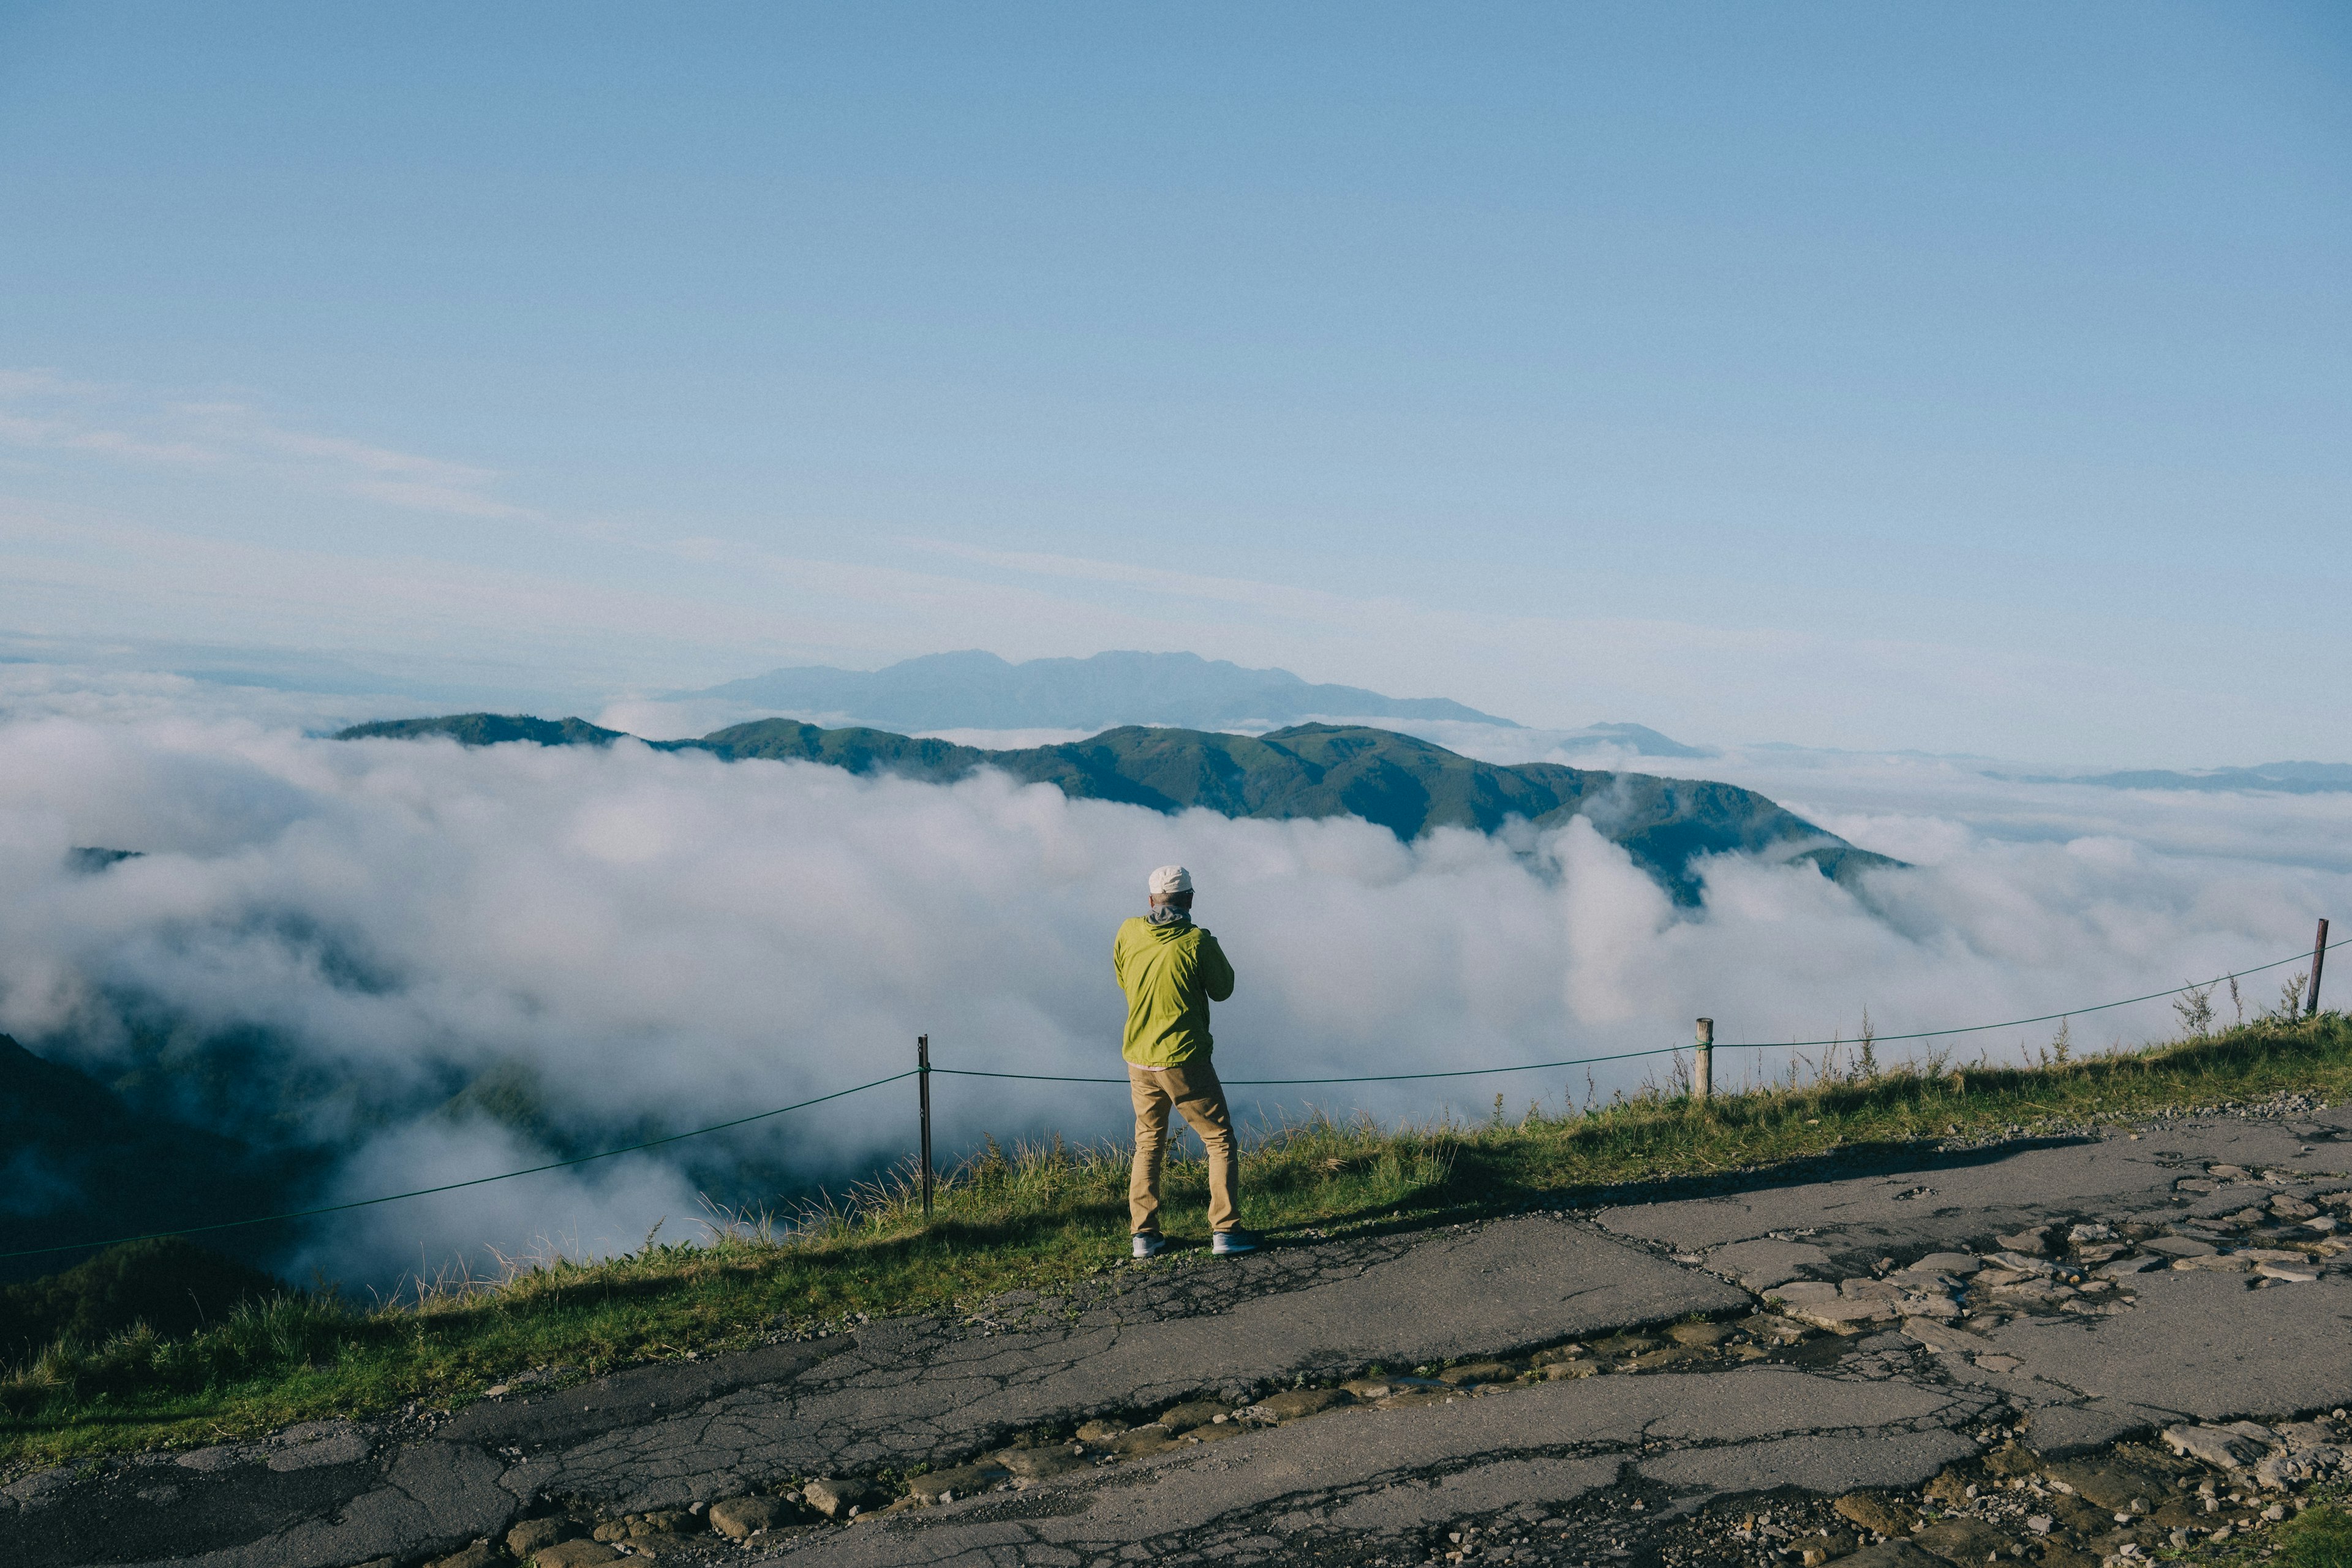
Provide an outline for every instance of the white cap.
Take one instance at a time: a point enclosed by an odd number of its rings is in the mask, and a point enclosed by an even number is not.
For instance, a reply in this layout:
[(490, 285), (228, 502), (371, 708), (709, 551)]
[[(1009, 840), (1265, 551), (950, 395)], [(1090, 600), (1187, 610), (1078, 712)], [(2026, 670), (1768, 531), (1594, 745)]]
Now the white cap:
[(1192, 881), (1188, 869), (1181, 865), (1166, 865), (1152, 870), (1149, 879), (1149, 892), (1152, 897), (1157, 898), (1192, 890)]

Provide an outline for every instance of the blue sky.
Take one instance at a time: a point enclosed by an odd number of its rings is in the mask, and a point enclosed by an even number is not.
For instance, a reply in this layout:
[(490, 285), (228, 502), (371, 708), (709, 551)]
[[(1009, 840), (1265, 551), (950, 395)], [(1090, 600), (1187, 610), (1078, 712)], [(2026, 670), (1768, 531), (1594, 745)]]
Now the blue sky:
[(2352, 457), (2352, 17), (2336, 6), (2051, 6), (780, 7), (0, 6), (0, 633), (20, 655), (337, 671), (538, 705), (713, 681), (793, 661), (862, 664), (972, 645), (1016, 657), (1171, 647), (1561, 724), (1633, 719), (1696, 739), (1980, 752), (2063, 762), (2189, 764), (2352, 755), (2345, 516)]

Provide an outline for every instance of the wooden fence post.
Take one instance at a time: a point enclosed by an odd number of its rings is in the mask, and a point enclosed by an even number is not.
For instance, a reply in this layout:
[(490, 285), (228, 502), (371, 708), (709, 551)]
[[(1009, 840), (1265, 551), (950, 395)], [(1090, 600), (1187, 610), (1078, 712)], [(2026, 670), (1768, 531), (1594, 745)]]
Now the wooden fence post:
[(1714, 1019), (1702, 1016), (1696, 1020), (1696, 1044), (1693, 1081), (1693, 1099), (1700, 1103), (1711, 1098), (1712, 1058), (1714, 1040)]
[(2327, 946), (2328, 921), (2324, 917), (2318, 921), (2306, 999), (2306, 1016), (2315, 1017), (2319, 1004), (2319, 994), (2325, 954)]
[(920, 1128), (920, 1173), (922, 1212), (927, 1222), (931, 1218), (933, 1204), (931, 1109), (929, 1079), (931, 1072), (927, 1035), (921, 1035), (918, 1039)]

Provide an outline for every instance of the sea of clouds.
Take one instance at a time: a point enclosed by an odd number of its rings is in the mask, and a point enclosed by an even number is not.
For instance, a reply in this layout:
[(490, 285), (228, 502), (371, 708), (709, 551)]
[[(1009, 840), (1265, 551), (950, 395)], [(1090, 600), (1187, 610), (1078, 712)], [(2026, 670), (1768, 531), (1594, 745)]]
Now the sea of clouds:
[[(541, 1163), (548, 1145), (490, 1118), (442, 1111), (454, 1089), (493, 1070), (535, 1081), (550, 1124), (580, 1140), (692, 1129), (905, 1070), (923, 1033), (941, 1066), (1116, 1078), (1121, 1005), (1108, 953), (1117, 922), (1140, 909), (1149, 868), (1181, 860), (1241, 981), (1216, 1016), (1219, 1068), (1230, 1079), (1413, 1073), (1676, 1047), (1706, 1014), (1727, 1041), (1851, 1039), (1865, 1011), (1882, 1036), (2064, 1011), (2273, 961), (2307, 945), (2315, 915), (2350, 909), (2352, 796), (2171, 796), (2001, 783), (1958, 763), (1743, 754), (1674, 768), (1755, 785), (1860, 844), (1916, 862), (1850, 891), (1802, 868), (1732, 857), (1707, 865), (1704, 905), (1681, 909), (1586, 824), (1511, 842), (1447, 830), (1409, 846), (1360, 821), (1251, 822), (1082, 801), (987, 774), (945, 788), (804, 764), (727, 763), (625, 742), (605, 750), (329, 740), (314, 731), (351, 714), (157, 676), (89, 678), (19, 666), (0, 672), (0, 1030), (102, 1078), (130, 1061), (134, 1018), (168, 1016), (188, 1040), (262, 1035), (288, 1052), (294, 1136), (341, 1152), (323, 1202), (455, 1181)], [(841, 1181), (912, 1147), (914, 1086), (905, 1082), (688, 1145), (353, 1213), (313, 1233), (280, 1267), (368, 1282), (551, 1239), (586, 1253), (634, 1247), (658, 1220), (676, 1237), (702, 1212), (687, 1148), (777, 1161), (801, 1181)], [(1667, 1069), (1654, 1058), (1447, 1082), (1235, 1090), (1245, 1119), (1319, 1108), (1423, 1121), (1628, 1092)], [(1116, 1137), (1128, 1115), (1120, 1088), (948, 1078), (935, 1093), (945, 1149), (1042, 1134)], [(2074, 1020), (2078, 1049), (2169, 1033), (2171, 1012), (2161, 1001)], [(2049, 1042), (2046, 1023), (1927, 1044), (2009, 1060)], [(1726, 1053), (1720, 1080), (1781, 1071), (1786, 1049)], [(97, 875), (69, 868), (73, 846), (142, 851)], [(2274, 1000), (2277, 973), (2247, 983), (2250, 999)]]

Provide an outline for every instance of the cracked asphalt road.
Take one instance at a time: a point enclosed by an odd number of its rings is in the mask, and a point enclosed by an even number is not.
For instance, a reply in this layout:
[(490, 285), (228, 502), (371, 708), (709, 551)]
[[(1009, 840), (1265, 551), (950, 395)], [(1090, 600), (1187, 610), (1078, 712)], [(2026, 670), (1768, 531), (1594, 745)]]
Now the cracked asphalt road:
[[(2268, 1174), (2263, 1192), (2320, 1194), (2352, 1184), (2352, 1118), (2336, 1110), (2299, 1135), (2280, 1122), (2232, 1117), (2066, 1145), (2017, 1148), (1872, 1173), (1391, 1237), (1281, 1247), (1248, 1259), (1119, 1269), (1100, 1289), (1061, 1300), (1004, 1299), (982, 1320), (880, 1322), (841, 1338), (622, 1373), (574, 1389), (476, 1405), (423, 1438), (352, 1423), (311, 1424), (258, 1444), (122, 1460), (90, 1480), (46, 1471), (0, 1489), (0, 1544), (32, 1567), (173, 1562), (241, 1568), (325, 1568), (421, 1561), (501, 1531), (542, 1495), (581, 1499), (614, 1513), (710, 1502), (785, 1477), (956, 1464), (1024, 1430), (1114, 1414), (1138, 1419), (1196, 1394), (1237, 1403), (1280, 1386), (1591, 1338), (1619, 1328), (1751, 1310), (1757, 1293), (1804, 1278), (1837, 1279), (2062, 1219), (2183, 1221), (2243, 1208), (2242, 1183), (2182, 1194), (2174, 1183), (2218, 1163)], [(1120, 1464), (782, 1539), (767, 1552), (811, 1563), (1064, 1564), (1113, 1560), (1417, 1562), (1428, 1530), (1469, 1516), (1527, 1520), (1639, 1504), (1643, 1520), (1672, 1519), (1744, 1492), (1915, 1485), (1976, 1450), (2005, 1422), (2046, 1453), (2084, 1448), (2174, 1419), (2286, 1416), (2352, 1402), (2352, 1276), (2333, 1266), (2313, 1282), (2252, 1289), (2246, 1274), (2163, 1270), (2131, 1277), (2137, 1304), (2108, 1316), (2018, 1315), (1981, 1333), (1930, 1323), (1908, 1334), (1887, 1326), (1836, 1342), (1811, 1362), (1562, 1381), (1396, 1409), (1359, 1406)]]
[(1036, 1488), (1008, 1503), (991, 1494), (825, 1535), (792, 1555), (795, 1563), (1070, 1563), (1120, 1557), (1173, 1563), (1247, 1558), (1249, 1541), (1267, 1537), (1305, 1556), (1317, 1547), (1356, 1548), (1465, 1515), (1533, 1507), (1538, 1512), (1634, 1478), (1701, 1500), (1718, 1492), (1792, 1485), (1840, 1491), (1860, 1484), (1906, 1484), (1975, 1450), (1951, 1429), (1982, 1415), (1991, 1399), (1890, 1382), (1862, 1384), (1778, 1367), (1736, 1374), (1737, 1389), (1705, 1390), (1696, 1377), (1638, 1377), (1549, 1384), (1507, 1396), (1467, 1398), (1406, 1414), (1363, 1406), (1226, 1441), (1192, 1457), (1169, 1457), (1092, 1477), (1076, 1488)]

